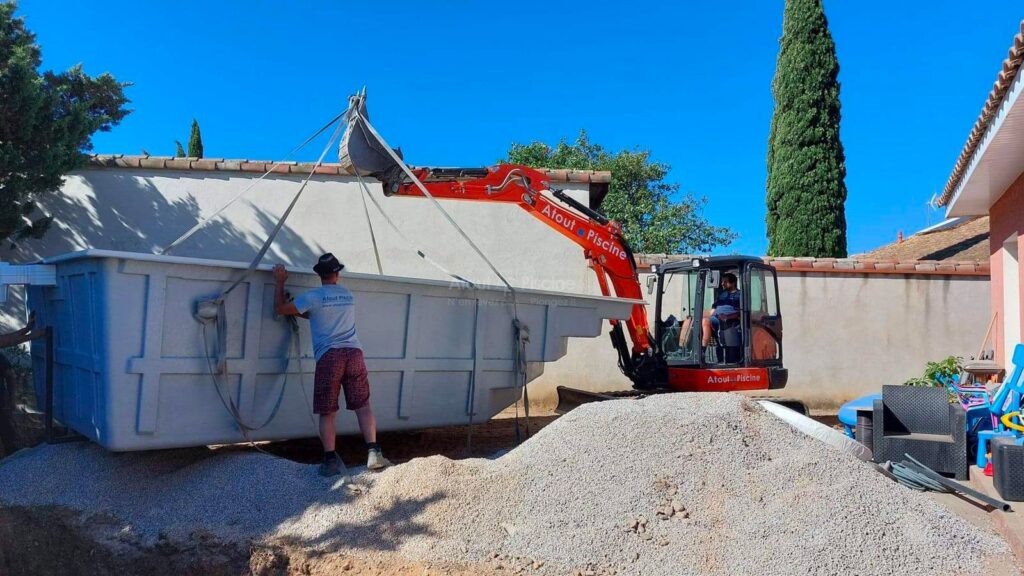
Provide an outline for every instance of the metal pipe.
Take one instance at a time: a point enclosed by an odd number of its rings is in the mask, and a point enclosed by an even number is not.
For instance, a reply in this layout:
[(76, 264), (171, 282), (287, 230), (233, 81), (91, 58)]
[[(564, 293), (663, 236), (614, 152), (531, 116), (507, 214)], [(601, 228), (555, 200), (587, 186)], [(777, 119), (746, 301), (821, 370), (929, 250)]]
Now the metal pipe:
[(45, 392), (44, 415), (45, 437), (48, 443), (52, 442), (53, 438), (53, 429), (54, 413), (53, 404), (54, 400), (53, 379), (54, 364), (53, 353), (53, 334), (51, 326), (47, 326), (44, 331), (45, 361)]
[(964, 494), (976, 499), (1004, 512), (1011, 511), (1011, 506), (1007, 503), (993, 498), (940, 475), (936, 472), (918, 461), (908, 454), (904, 454), (915, 471), (939, 483), (956, 492)]

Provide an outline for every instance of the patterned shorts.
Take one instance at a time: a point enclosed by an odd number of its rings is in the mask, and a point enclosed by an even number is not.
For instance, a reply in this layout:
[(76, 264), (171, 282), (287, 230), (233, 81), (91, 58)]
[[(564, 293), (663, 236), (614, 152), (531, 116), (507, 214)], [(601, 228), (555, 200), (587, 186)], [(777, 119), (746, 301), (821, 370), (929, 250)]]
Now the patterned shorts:
[(357, 348), (335, 348), (328, 351), (316, 362), (314, 392), (314, 414), (329, 414), (339, 411), (339, 390), (344, 389), (347, 410), (357, 410), (366, 406), (369, 400), (368, 374), (362, 350)]

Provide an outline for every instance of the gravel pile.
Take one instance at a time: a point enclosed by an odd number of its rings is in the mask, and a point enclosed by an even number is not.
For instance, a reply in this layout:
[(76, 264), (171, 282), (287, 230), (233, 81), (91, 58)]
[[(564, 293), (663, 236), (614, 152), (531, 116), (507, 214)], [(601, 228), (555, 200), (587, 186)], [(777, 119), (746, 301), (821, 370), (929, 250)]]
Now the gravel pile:
[(923, 495), (896, 485), (862, 463), (805, 436), (740, 396), (721, 394), (675, 394), (634, 401), (617, 401), (583, 406), (550, 425), (520, 447), (497, 459), (452, 461), (441, 457), (420, 458), (377, 474), (359, 474), (344, 486), (318, 478), (314, 468), (255, 453), (216, 453), (204, 450), (112, 455), (90, 445), (45, 446), (0, 463), (0, 502), (22, 505), (57, 504), (91, 513), (107, 513), (127, 523), (129, 533), (145, 542), (189, 538), (197, 529), (227, 540), (271, 540), (308, 548), (363, 553), (388, 550), (419, 560), (484, 562), (527, 573), (640, 574), (834, 574), (851, 570), (859, 574), (957, 574), (975, 570), (988, 555), (1006, 553), (1003, 541), (972, 526)]

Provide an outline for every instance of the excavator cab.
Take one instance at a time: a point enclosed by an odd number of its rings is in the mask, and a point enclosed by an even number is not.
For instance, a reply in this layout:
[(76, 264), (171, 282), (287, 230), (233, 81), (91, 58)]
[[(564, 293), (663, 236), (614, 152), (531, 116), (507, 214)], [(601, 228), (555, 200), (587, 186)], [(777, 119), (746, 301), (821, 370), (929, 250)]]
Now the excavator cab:
[(742, 256), (699, 257), (652, 267), (648, 290), (656, 290), (654, 332), (655, 355), (665, 359), (667, 387), (678, 390), (691, 391), (772, 389), (784, 387), (788, 376), (782, 362), (782, 321), (775, 270), (758, 258)]

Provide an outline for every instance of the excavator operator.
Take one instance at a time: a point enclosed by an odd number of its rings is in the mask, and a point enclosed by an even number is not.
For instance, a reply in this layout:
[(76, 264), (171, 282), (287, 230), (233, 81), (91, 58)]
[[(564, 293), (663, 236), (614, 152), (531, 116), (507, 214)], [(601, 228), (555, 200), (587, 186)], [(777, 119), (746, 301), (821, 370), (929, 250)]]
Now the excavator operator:
[(723, 322), (739, 318), (741, 303), (741, 293), (737, 286), (738, 282), (736, 274), (731, 273), (724, 273), (721, 280), (721, 289), (716, 298), (712, 308), (702, 320), (702, 345), (706, 347), (710, 345), (712, 333), (720, 327)]

